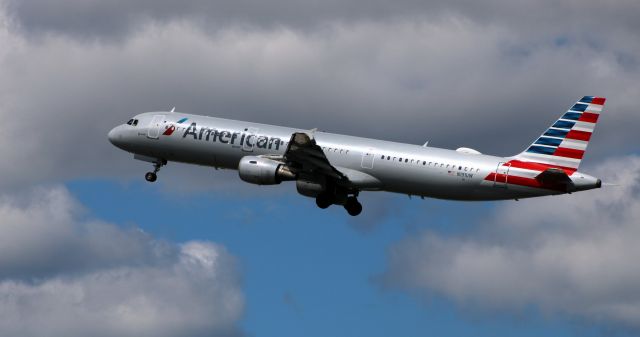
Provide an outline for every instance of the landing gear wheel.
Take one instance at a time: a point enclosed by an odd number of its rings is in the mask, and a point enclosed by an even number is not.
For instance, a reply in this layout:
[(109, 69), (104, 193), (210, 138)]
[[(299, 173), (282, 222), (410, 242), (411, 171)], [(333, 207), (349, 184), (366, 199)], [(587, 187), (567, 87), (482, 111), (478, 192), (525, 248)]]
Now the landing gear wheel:
[(157, 159), (157, 160), (153, 162), (154, 169), (153, 172), (147, 172), (145, 175), (145, 179), (149, 182), (155, 182), (157, 179), (157, 173), (160, 171), (161, 167), (167, 164), (167, 161), (163, 159)]
[(344, 206), (344, 207), (350, 216), (355, 216), (359, 215), (362, 211), (362, 207), (361, 203), (359, 203), (356, 197), (349, 197), (346, 202)]
[(319, 208), (324, 209), (328, 208), (332, 203), (331, 202), (330, 198), (325, 194), (321, 194), (316, 197), (316, 204)]
[(145, 179), (149, 182), (155, 182), (157, 180), (157, 176), (156, 173), (152, 172), (147, 172), (145, 175)]

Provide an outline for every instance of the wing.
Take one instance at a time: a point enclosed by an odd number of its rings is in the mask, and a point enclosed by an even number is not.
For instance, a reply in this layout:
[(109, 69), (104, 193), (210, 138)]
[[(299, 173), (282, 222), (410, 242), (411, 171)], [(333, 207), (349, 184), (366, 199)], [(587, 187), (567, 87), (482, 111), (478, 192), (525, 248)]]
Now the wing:
[(287, 164), (294, 168), (300, 173), (314, 175), (322, 175), (336, 180), (340, 182), (348, 182), (347, 177), (333, 166), (329, 162), (321, 147), (317, 145), (314, 138), (303, 132), (297, 132), (292, 135), (287, 148), (283, 157)]
[(364, 172), (343, 167), (336, 167), (331, 164), (320, 146), (317, 145), (313, 135), (315, 129), (308, 133), (304, 132), (299, 132), (293, 133), (291, 137), (284, 155), (263, 155), (263, 157), (283, 162), (300, 178), (313, 180), (326, 181), (330, 181), (332, 185), (340, 186), (350, 191), (357, 190), (378, 190), (382, 184), (378, 179)]

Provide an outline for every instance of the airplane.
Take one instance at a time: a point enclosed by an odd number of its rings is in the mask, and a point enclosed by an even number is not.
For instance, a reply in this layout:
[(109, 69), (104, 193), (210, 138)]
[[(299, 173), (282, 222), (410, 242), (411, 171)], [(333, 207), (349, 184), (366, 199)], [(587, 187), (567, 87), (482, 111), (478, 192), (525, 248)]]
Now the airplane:
[(342, 205), (350, 216), (360, 215), (363, 206), (357, 199), (361, 191), (386, 191), (422, 197), (469, 201), (518, 199), (584, 191), (602, 187), (602, 180), (577, 171), (606, 100), (602, 97), (586, 96), (579, 100), (525, 150), (515, 156), (503, 157), (482, 154), (470, 148), (462, 147), (454, 150), (328, 133), (315, 130), (306, 130), (174, 112), (149, 112), (136, 115), (126, 123), (115, 127), (108, 134), (109, 141), (117, 147), (133, 154), (135, 159), (152, 163), (154, 170), (145, 174), (146, 181), (155, 182), (160, 169), (170, 161), (237, 170), (241, 180), (258, 185), (274, 185), (286, 181), (294, 181), (298, 193), (315, 199), (317, 206), (324, 209), (332, 205)]

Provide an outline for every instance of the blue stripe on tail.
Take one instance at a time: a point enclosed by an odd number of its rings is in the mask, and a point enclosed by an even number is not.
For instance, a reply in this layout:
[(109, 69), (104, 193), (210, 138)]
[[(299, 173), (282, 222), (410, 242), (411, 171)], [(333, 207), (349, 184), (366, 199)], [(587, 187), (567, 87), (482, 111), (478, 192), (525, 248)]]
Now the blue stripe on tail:
[(531, 145), (527, 151), (527, 152), (540, 154), (544, 154), (551, 155), (555, 152), (556, 148), (545, 147), (541, 146)]

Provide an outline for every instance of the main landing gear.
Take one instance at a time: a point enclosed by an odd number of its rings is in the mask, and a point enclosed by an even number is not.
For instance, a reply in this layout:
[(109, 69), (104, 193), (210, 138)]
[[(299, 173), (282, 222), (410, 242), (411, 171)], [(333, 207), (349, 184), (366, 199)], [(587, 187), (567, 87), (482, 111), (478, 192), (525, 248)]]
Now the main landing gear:
[(347, 201), (344, 205), (345, 210), (347, 211), (349, 215), (353, 216), (357, 216), (361, 213), (363, 208), (361, 203), (359, 202), (355, 196), (347, 197)]
[(316, 197), (316, 204), (319, 208), (324, 209), (328, 208), (332, 203), (330, 196), (325, 193), (322, 193)]
[[(361, 213), (363, 208), (361, 203), (357, 200), (357, 196), (351, 196), (346, 198), (344, 202), (343, 206), (349, 215), (353, 216), (357, 216)], [(334, 200), (328, 195), (323, 193), (316, 197), (316, 204), (320, 209), (325, 209), (334, 204)]]
[(157, 179), (157, 173), (160, 171), (161, 167), (167, 164), (167, 161), (163, 159), (159, 159), (159, 160), (153, 162), (154, 167), (154, 171), (152, 172), (147, 172), (145, 175), (145, 180), (149, 182), (155, 182)]

